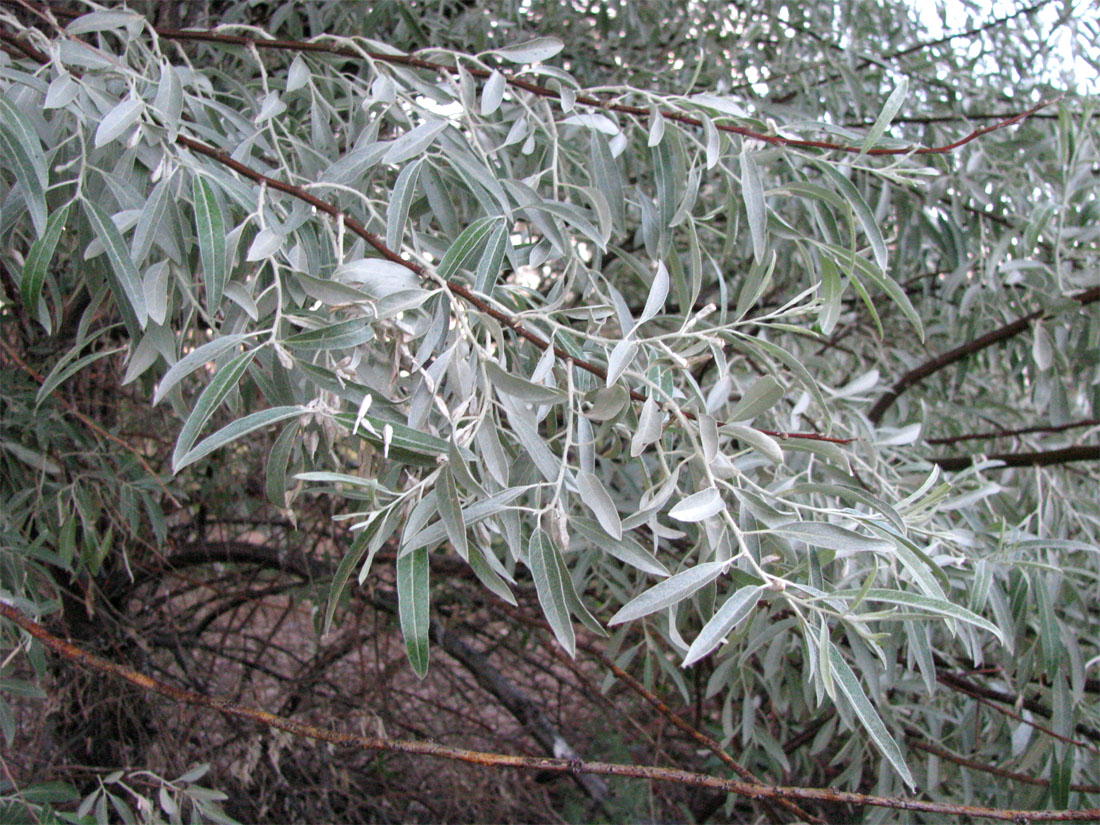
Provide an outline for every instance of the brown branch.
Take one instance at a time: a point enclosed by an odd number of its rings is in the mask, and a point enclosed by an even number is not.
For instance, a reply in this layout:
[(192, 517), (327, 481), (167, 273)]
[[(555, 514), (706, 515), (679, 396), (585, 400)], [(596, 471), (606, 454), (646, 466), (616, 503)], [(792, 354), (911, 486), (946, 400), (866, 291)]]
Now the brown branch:
[(371, 737), (314, 726), (215, 696), (179, 688), (89, 652), (54, 635), (6, 602), (0, 602), (0, 616), (13, 622), (54, 653), (85, 668), (112, 676), (181, 704), (190, 704), (333, 745), (369, 751), (397, 753), (438, 758), (495, 768), (513, 768), (569, 774), (582, 773), (672, 782), (687, 786), (711, 788), (756, 799), (782, 799), (881, 807), (951, 816), (962, 816), (1019, 822), (1060, 821), (1088, 821), (1100, 818), (1100, 808), (1056, 811), (1037, 811), (1002, 809), (879, 796), (831, 790), (759, 785), (677, 769), (603, 762), (520, 756), (450, 747), (433, 742)]
[[(910, 734), (907, 739), (912, 747), (934, 755), (964, 767), (1008, 779), (1023, 784), (1046, 787), (1050, 786), (1050, 780), (1031, 776), (1001, 768), (964, 757), (947, 750), (928, 743), (919, 738), (914, 734)], [(1100, 793), (1100, 785), (1075, 784), (1070, 784), (1070, 790), (1081, 793)]]
[(1038, 452), (992, 454), (983, 456), (975, 455), (931, 458), (930, 461), (946, 471), (958, 471), (968, 468), (982, 458), (989, 460), (1004, 462), (1002, 468), (1029, 466), (1047, 466), (1082, 461), (1100, 461), (1100, 444), (1097, 445), (1083, 445)]
[(992, 431), (979, 433), (972, 433), (956, 436), (930, 439), (926, 439), (926, 443), (936, 445), (951, 444), (968, 440), (993, 439), (1035, 433), (1054, 433), (1082, 427), (1100, 426), (1100, 419), (1093, 418), (1061, 425), (1041, 425), (1011, 430)]
[[(172, 40), (226, 44), (259, 49), (325, 53), (358, 60), (365, 58), (370, 60), (457, 76), (459, 67), (426, 60), (409, 55), (395, 55), (309, 41), (266, 39), (224, 34), (209, 30), (183, 30), (164, 28), (153, 28), (159, 37)], [(946, 154), (989, 133), (1012, 125), (1061, 100), (1061, 96), (1050, 100), (1044, 100), (1027, 110), (1010, 116), (994, 124), (980, 128), (949, 144), (930, 147), (878, 148), (865, 149), (861, 146), (817, 140), (794, 139), (724, 123), (713, 124), (716, 129), (778, 146), (874, 155)], [(576, 95), (575, 103), (648, 120), (651, 111), (647, 108), (616, 103), (586, 95)], [(510, 73), (504, 73), (507, 84), (540, 97), (560, 100), (560, 93), (547, 87), (521, 79)], [(705, 125), (702, 119), (672, 111), (661, 111), (662, 118), (701, 129)], [(472, 67), (466, 70), (473, 76), (487, 80), (492, 74), (489, 70)], [(79, 13), (55, 10), (60, 16), (79, 17)]]
[[(940, 683), (976, 698), (990, 700), (1024, 708), (1049, 720), (1052, 715), (1051, 710), (1040, 701), (987, 687), (973, 682), (959, 675), (946, 672), (938, 672), (936, 678)], [(1079, 734), (1088, 738), (1094, 742), (1100, 742), (1100, 731), (1082, 723), (1077, 723), (1074, 728)], [(940, 657), (936, 656), (937, 667), (942, 667), (946, 664)], [(1073, 741), (1083, 747), (1092, 749), (1087, 743)]]
[[(1033, 321), (1054, 317), (1041, 309), (1031, 313), (942, 354), (924, 363), (902, 376), (886, 394), (879, 398), (868, 413), (868, 419), (875, 424), (879, 422), (883, 414), (904, 391), (938, 371), (968, 356), (1015, 336), (1026, 330)], [(1066, 296), (1084, 306), (1100, 300), (1100, 285)]]

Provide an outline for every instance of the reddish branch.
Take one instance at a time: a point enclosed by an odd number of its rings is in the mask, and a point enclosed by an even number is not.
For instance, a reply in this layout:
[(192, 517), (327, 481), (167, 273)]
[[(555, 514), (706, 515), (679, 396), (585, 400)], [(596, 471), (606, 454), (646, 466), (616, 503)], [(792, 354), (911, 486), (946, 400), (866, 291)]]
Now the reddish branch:
[(6, 602), (0, 602), (0, 616), (12, 621), (54, 653), (83, 667), (124, 680), (148, 692), (159, 694), (175, 702), (208, 708), (226, 715), (249, 720), (296, 735), (339, 746), (371, 751), (398, 753), (439, 758), (496, 768), (513, 768), (569, 774), (589, 774), (638, 778), (715, 789), (756, 799), (781, 799), (880, 807), (950, 816), (960, 816), (1018, 822), (1085, 821), (1100, 819), (1100, 808), (1057, 811), (1036, 811), (1001, 809), (877, 796), (832, 790), (760, 785), (676, 769), (626, 764), (520, 756), (450, 747), (433, 742), (371, 737), (314, 726), (255, 708), (237, 704), (223, 697), (211, 696), (170, 685), (140, 672), (98, 656), (55, 636)]
[(1041, 425), (1010, 430), (993, 431), (978, 433), (971, 433), (957, 436), (927, 439), (926, 443), (936, 445), (951, 444), (968, 440), (995, 439), (1035, 433), (1052, 433), (1061, 432), (1082, 427), (1100, 426), (1100, 419), (1093, 418), (1060, 425)]
[[(869, 420), (877, 425), (886, 410), (890, 408), (899, 396), (909, 388), (942, 369), (973, 354), (1017, 335), (1026, 330), (1034, 321), (1048, 318), (1053, 316), (1042, 310), (1037, 310), (986, 334), (961, 345), (938, 356), (913, 369), (896, 382), (893, 387), (874, 404), (868, 414)], [(1100, 287), (1093, 287), (1068, 296), (1083, 307), (1100, 299)]]
[[(260, 49), (324, 53), (359, 60), (365, 57), (369, 60), (457, 76), (459, 68), (409, 55), (395, 55), (309, 41), (266, 39), (224, 34), (210, 30), (182, 30), (166, 28), (153, 28), (157, 35), (170, 40), (216, 43)], [(1010, 116), (994, 124), (980, 128), (952, 143), (933, 147), (871, 148), (825, 141), (788, 138), (726, 123), (713, 123), (716, 129), (778, 146), (827, 150), (875, 155), (946, 154), (989, 133), (1020, 122), (1036, 112), (1058, 101), (1061, 97), (1050, 100), (1044, 100), (1027, 110)], [(648, 120), (651, 113), (647, 108), (616, 103), (586, 95), (577, 95), (575, 103)], [(543, 98), (560, 99), (561, 94), (553, 89), (522, 79), (510, 73), (504, 73), (506, 82), (513, 87)], [(666, 120), (701, 128), (705, 125), (702, 119), (674, 111), (660, 111)], [(472, 76), (484, 79), (491, 77), (490, 71), (470, 66), (467, 70)], [(56, 16), (79, 17), (80, 13), (64, 10), (51, 10)], [(21, 5), (34, 5), (22, 0)]]

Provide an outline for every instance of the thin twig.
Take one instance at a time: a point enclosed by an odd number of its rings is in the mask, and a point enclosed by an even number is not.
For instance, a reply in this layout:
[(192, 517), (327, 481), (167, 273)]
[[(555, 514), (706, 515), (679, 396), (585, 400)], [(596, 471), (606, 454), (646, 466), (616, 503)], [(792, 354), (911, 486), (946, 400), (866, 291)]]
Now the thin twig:
[[(914, 733), (910, 733), (907, 737), (909, 744), (915, 748), (947, 760), (964, 767), (1008, 779), (1023, 784), (1046, 787), (1050, 786), (1050, 780), (1012, 771), (964, 757), (947, 750), (925, 742)], [(1070, 790), (1081, 793), (1100, 793), (1100, 785), (1075, 784), (1070, 785)]]
[(930, 439), (926, 439), (926, 443), (934, 445), (954, 444), (960, 441), (1004, 438), (1035, 433), (1055, 433), (1082, 427), (1100, 426), (1100, 419), (1093, 418), (1060, 425), (1040, 425), (1010, 430), (991, 431)]

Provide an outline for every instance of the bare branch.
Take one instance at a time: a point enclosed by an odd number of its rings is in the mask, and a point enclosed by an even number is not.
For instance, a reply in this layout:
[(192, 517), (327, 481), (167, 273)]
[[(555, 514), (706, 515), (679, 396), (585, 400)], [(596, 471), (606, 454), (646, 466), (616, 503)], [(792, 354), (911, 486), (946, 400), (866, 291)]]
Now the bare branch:
[(765, 786), (676, 769), (591, 761), (532, 757), (468, 750), (420, 740), (401, 740), (366, 736), (314, 726), (252, 707), (237, 704), (223, 697), (206, 695), (173, 686), (130, 668), (100, 657), (55, 636), (6, 602), (0, 602), (0, 616), (10, 620), (56, 654), (83, 667), (124, 680), (148, 692), (156, 693), (178, 703), (204, 707), (229, 716), (245, 719), (298, 736), (361, 750), (427, 756), (495, 768), (513, 768), (569, 774), (584, 773), (645, 779), (720, 790), (755, 799), (781, 799), (881, 807), (951, 816), (962, 816), (1014, 822), (1065, 822), (1088, 821), (1100, 818), (1100, 808), (1051, 811), (1001, 809), (878, 796), (820, 788), (803, 788), (784, 786)]

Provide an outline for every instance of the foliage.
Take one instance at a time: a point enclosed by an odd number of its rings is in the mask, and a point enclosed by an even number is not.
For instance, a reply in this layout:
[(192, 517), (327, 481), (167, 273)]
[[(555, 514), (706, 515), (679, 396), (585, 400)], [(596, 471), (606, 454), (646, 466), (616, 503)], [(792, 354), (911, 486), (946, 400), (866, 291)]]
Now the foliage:
[[(956, 39), (931, 40), (896, 1), (838, 3), (217, 3), (217, 34), (183, 33), (123, 7), (79, 6), (80, 15), (6, 3), (0, 11), (0, 254), (4, 272), (2, 598), (32, 616), (126, 609), (89, 594), (142, 573), (183, 540), (212, 541), (219, 518), (257, 518), (266, 500), (303, 548), (341, 548), (325, 582), (295, 592), (316, 605), (322, 633), (340, 629), (356, 589), (393, 580), (409, 666), (421, 678), (435, 665), (432, 614), (440, 601), (457, 610), (536, 605), (568, 656), (591, 638), (672, 704), (700, 708), (702, 726), (770, 780), (1003, 807), (1086, 807), (1098, 783), (1096, 673), (1100, 657), (1097, 105), (1033, 62), (1050, 25), (1086, 37), (1099, 21), (1086, 4), (1043, 4)], [(1029, 702), (1021, 715), (986, 712), (957, 682)], [(1041, 785), (986, 780), (950, 753), (1046, 780)], [(454, 608), (448, 577), (470, 574), (480, 593)], [(1020, 123), (1001, 121), (1065, 94)], [(18, 727), (9, 709), (4, 727), (10, 744)]]

